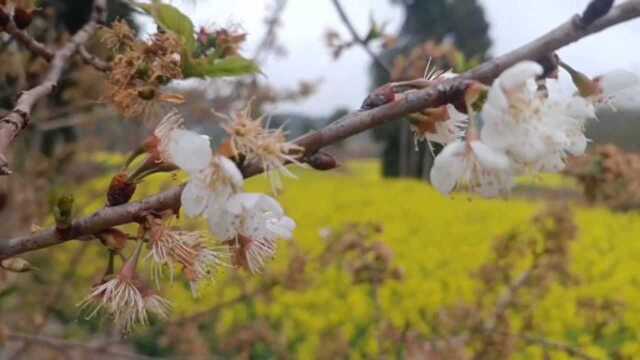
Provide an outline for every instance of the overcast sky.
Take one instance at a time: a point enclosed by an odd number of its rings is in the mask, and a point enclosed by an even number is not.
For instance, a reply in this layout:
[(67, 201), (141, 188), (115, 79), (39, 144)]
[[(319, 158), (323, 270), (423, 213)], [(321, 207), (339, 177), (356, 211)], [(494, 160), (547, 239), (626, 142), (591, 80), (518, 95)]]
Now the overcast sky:
[[(269, 82), (278, 86), (294, 87), (300, 79), (322, 79), (322, 84), (316, 95), (301, 103), (279, 105), (276, 111), (289, 110), (304, 112), (317, 115), (326, 115), (341, 106), (353, 109), (358, 107), (369, 90), (368, 64), (370, 60), (362, 49), (351, 49), (337, 61), (332, 60), (330, 52), (324, 44), (323, 35), (328, 28), (333, 28), (348, 36), (330, 0), (289, 0), (282, 18), (283, 25), (279, 34), (288, 51), (287, 57), (272, 59), (264, 65), (263, 70)], [(493, 42), (492, 55), (498, 55), (513, 49), (531, 40), (558, 25), (574, 14), (583, 10), (590, 0), (480, 0), (485, 9), (491, 28), (490, 32)], [(618, 67), (640, 72), (640, 49), (637, 44), (640, 33), (640, 21), (621, 25), (572, 45), (559, 52), (565, 61), (586, 72), (597, 74)], [(196, 25), (239, 23), (250, 35), (244, 49), (250, 54), (266, 30), (263, 21), (269, 10), (270, 0), (238, 0), (232, 1), (188, 0), (173, 2), (193, 18)], [(343, 6), (357, 28), (363, 34), (367, 29), (371, 12), (378, 21), (387, 21), (390, 25), (388, 29), (394, 31), (398, 29), (404, 16), (401, 8), (391, 5), (389, 0), (342, 0)]]

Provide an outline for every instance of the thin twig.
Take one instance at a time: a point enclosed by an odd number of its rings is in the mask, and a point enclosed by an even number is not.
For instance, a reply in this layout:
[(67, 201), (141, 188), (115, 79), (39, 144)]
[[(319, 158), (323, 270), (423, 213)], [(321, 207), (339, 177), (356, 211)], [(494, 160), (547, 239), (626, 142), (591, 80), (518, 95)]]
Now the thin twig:
[(11, 173), (7, 158), (7, 151), (10, 145), (17, 136), (29, 123), (32, 111), (38, 101), (49, 95), (55, 90), (63, 72), (70, 58), (93, 34), (106, 15), (106, 0), (96, 0), (94, 4), (91, 17), (88, 23), (84, 25), (82, 29), (77, 32), (65, 46), (55, 52), (48, 71), (45, 77), (41, 83), (35, 87), (25, 92), (21, 93), (13, 110), (9, 113), (0, 118), (0, 175), (7, 175)]
[(339, 0), (332, 0), (333, 3), (342, 21), (349, 31), (354, 41), (358, 43), (378, 66), (382, 69), (388, 73), (392, 73), (390, 67), (370, 48), (368, 43), (359, 35), (346, 13)]
[[(427, 108), (441, 105), (447, 101), (451, 92), (463, 87), (465, 81), (474, 80), (489, 83), (507, 68), (523, 60), (533, 60), (579, 40), (589, 35), (626, 21), (640, 17), (640, 0), (630, 0), (613, 8), (609, 13), (586, 28), (580, 26), (578, 15), (545, 35), (514, 51), (490, 61), (457, 78), (447, 80), (431, 88), (407, 92), (397, 100), (371, 110), (354, 112), (346, 115), (322, 130), (310, 133), (297, 140), (298, 144), (304, 147), (307, 154), (312, 154), (324, 147), (364, 131), (384, 124), (411, 113)], [(56, 245), (86, 235), (94, 234), (112, 227), (133, 222), (142, 211), (154, 210), (177, 209), (180, 205), (180, 195), (183, 187), (175, 187), (141, 201), (103, 209), (86, 218), (75, 221), (68, 232), (63, 236), (51, 229), (37, 234), (14, 238), (0, 243), (0, 260), (38, 249)], [(260, 166), (250, 164), (242, 170), (247, 178), (263, 171)]]
[(276, 0), (274, 9), (267, 19), (266, 22), (268, 27), (266, 32), (261, 41), (257, 47), (252, 57), (256, 62), (260, 62), (265, 59), (261, 58), (265, 51), (272, 47), (276, 39), (278, 25), (280, 24), (280, 19), (286, 7), (288, 0)]
[[(3, 29), (3, 31), (10, 35), (18, 42), (32, 52), (48, 61), (53, 60), (55, 53), (31, 36), (25, 31), (18, 29), (13, 22), (9, 22)], [(83, 44), (78, 51), (85, 63), (92, 66), (96, 69), (100, 71), (106, 72), (111, 70), (111, 66), (109, 63), (102, 60), (87, 51)]]

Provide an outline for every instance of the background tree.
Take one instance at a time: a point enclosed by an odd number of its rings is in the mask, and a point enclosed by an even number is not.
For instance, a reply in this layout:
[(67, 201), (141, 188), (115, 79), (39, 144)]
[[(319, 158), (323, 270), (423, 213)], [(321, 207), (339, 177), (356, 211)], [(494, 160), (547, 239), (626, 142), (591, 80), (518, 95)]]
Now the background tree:
[[(372, 65), (373, 84), (375, 88), (391, 80), (403, 80), (407, 77), (416, 77), (412, 74), (397, 74), (399, 65), (398, 57), (408, 55), (420, 45), (430, 40), (439, 43), (453, 44), (467, 59), (484, 60), (491, 45), (488, 32), (489, 26), (483, 9), (476, 0), (431, 0), (427, 1), (391, 0), (392, 2), (404, 7), (406, 16), (398, 35), (398, 46), (382, 54), (381, 57), (386, 64), (393, 64), (393, 75), (378, 66)], [(402, 176), (427, 177), (430, 166), (429, 150), (424, 144), (420, 144), (418, 152), (414, 151), (407, 121), (401, 121), (387, 124), (374, 130), (374, 138), (384, 144), (382, 156), (384, 176)], [(466, 70), (466, 65), (452, 63), (448, 61), (435, 61), (437, 67), (453, 67), (458, 71)], [(418, 59), (423, 72), (429, 55), (425, 53)], [(391, 79), (392, 75), (399, 78)], [(434, 59), (439, 56), (433, 54)]]

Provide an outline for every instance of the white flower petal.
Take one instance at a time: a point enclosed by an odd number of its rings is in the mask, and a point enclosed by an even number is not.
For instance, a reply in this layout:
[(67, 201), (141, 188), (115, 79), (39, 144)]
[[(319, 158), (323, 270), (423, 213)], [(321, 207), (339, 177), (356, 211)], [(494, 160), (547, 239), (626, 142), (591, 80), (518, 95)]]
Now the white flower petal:
[(271, 221), (266, 224), (268, 230), (273, 233), (279, 238), (284, 239), (290, 239), (296, 226), (296, 224), (294, 220), (284, 215), (283, 217), (275, 221)]
[(447, 145), (435, 159), (430, 175), (432, 185), (440, 192), (445, 195), (451, 193), (459, 179), (461, 178), (465, 170), (465, 165), (463, 157), (465, 149), (465, 143), (461, 141), (457, 141)]
[(640, 86), (637, 86), (624, 89), (610, 94), (610, 105), (606, 104), (602, 106), (612, 106), (615, 111), (625, 113), (629, 115), (638, 116), (640, 113)]
[(260, 211), (269, 213), (276, 216), (284, 216), (284, 211), (280, 204), (273, 198), (269, 196), (265, 195), (261, 195), (256, 205), (256, 209)]
[(485, 144), (479, 141), (472, 141), (471, 146), (477, 159), (482, 166), (489, 169), (500, 170), (507, 170), (510, 165), (510, 160), (505, 154), (501, 152), (491, 148)]
[(509, 92), (525, 86), (528, 80), (532, 79), (542, 74), (543, 70), (542, 66), (535, 62), (531, 61), (523, 61), (511, 67), (503, 72), (498, 79), (502, 88), (505, 92)]
[(584, 154), (588, 145), (588, 141), (586, 137), (582, 133), (578, 133), (571, 137), (570, 138), (570, 142), (566, 149), (570, 153), (575, 156), (579, 156)]
[(629, 88), (636, 87), (640, 86), (640, 77), (632, 72), (620, 69), (617, 69), (600, 76), (598, 80), (602, 89), (605, 94), (609, 94), (613, 93)]
[(243, 186), (244, 178), (241, 172), (235, 163), (229, 159), (223, 156), (216, 156), (215, 160), (220, 166), (220, 168), (224, 175), (234, 186), (239, 188)]
[(240, 224), (240, 221), (237, 215), (230, 212), (226, 209), (225, 204), (221, 204), (216, 202), (217, 203), (210, 203), (207, 212), (207, 216), (210, 232), (221, 241), (225, 241), (233, 239), (238, 235), (238, 228)]
[(261, 194), (245, 193), (239, 193), (241, 194), (236, 194), (230, 197), (226, 205), (227, 210), (234, 214), (239, 215), (245, 211), (254, 207), (259, 200), (262, 195)]
[(209, 198), (209, 192), (207, 185), (196, 179), (193, 179), (187, 183), (181, 195), (181, 203), (182, 207), (185, 211), (185, 214), (189, 217), (196, 217), (202, 214), (208, 206)]
[(567, 102), (566, 107), (566, 115), (572, 118), (582, 120), (595, 119), (596, 117), (595, 109), (592, 103), (586, 99), (578, 96), (574, 96)]
[(176, 129), (172, 133), (169, 145), (169, 152), (173, 163), (182, 169), (190, 173), (198, 172), (209, 166), (212, 158), (212, 154), (209, 137), (188, 130)]
[(562, 171), (566, 166), (565, 160), (563, 154), (555, 153), (557, 154), (552, 154), (548, 156), (538, 163), (540, 166), (538, 170), (545, 172), (556, 173)]

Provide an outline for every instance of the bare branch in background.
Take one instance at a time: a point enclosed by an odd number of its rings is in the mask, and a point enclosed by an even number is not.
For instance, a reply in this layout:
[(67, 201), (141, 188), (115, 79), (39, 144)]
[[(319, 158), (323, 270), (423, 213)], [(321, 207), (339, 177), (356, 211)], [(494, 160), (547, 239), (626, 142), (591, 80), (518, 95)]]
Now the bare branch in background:
[(339, 0), (332, 0), (333, 3), (342, 21), (349, 31), (351, 35), (356, 42), (362, 46), (362, 47), (372, 59), (380, 68), (385, 70), (387, 73), (391, 73), (391, 70), (389, 66), (383, 62), (381, 58), (370, 48), (368, 43), (358, 34), (355, 28), (343, 8)]
[(37, 102), (43, 98), (49, 95), (55, 90), (63, 72), (71, 56), (85, 43), (86, 43), (96, 30), (99, 23), (103, 21), (106, 14), (106, 0), (96, 0), (94, 4), (90, 20), (86, 25), (75, 34), (65, 46), (54, 53), (49, 70), (40, 85), (21, 93), (13, 110), (0, 119), (0, 175), (7, 175), (11, 173), (8, 162), (7, 155), (7, 151), (12, 142), (25, 127), (29, 124), (31, 113)]
[(74, 115), (90, 113), (96, 109), (104, 106), (103, 104), (96, 102), (89, 102), (77, 105), (51, 112), (48, 117), (43, 119), (34, 126), (37, 131), (47, 131), (65, 127), (78, 125), (84, 123), (90, 122), (96, 119), (93, 117), (89, 117), (73, 118), (72, 116)]
[(271, 49), (275, 45), (277, 38), (277, 29), (280, 24), (280, 20), (285, 9), (287, 4), (288, 0), (275, 0), (275, 8), (269, 16), (265, 21), (267, 25), (267, 30), (264, 36), (253, 54), (253, 58), (256, 62), (260, 62), (264, 60), (262, 57), (267, 50)]
[[(3, 31), (12, 36), (13, 38), (32, 52), (48, 61), (52, 61), (55, 55), (55, 53), (29, 35), (26, 31), (18, 29), (14, 23), (10, 21), (3, 30)], [(102, 60), (87, 51), (83, 44), (78, 51), (86, 64), (93, 66), (97, 70), (105, 72), (111, 70), (110, 64)]]
[(13, 21), (10, 21), (2, 30), (13, 37), (17, 41), (23, 45), (32, 52), (50, 62), (54, 57), (55, 54), (51, 51), (43, 44), (39, 42), (33, 38), (25, 31), (17, 28)]
[(92, 66), (96, 69), (100, 71), (106, 72), (111, 70), (111, 66), (109, 63), (102, 60), (88, 51), (84, 45), (79, 48), (78, 51), (85, 63)]
[[(546, 34), (526, 45), (509, 53), (489, 61), (466, 73), (457, 78), (444, 81), (433, 87), (404, 93), (395, 101), (370, 110), (350, 113), (323, 129), (306, 135), (295, 142), (304, 147), (306, 155), (310, 155), (324, 147), (364, 131), (381, 125), (411, 113), (446, 103), (451, 93), (464, 89), (465, 82), (472, 80), (489, 83), (507, 68), (523, 60), (534, 60), (590, 35), (615, 25), (640, 17), (640, 0), (630, 0), (615, 7), (605, 16), (585, 28), (580, 24), (578, 15)], [(103, 209), (86, 218), (75, 221), (67, 233), (63, 236), (51, 229), (37, 234), (24, 236), (0, 242), (0, 260), (27, 252), (55, 245), (87, 235), (91, 235), (115, 226), (134, 222), (143, 211), (153, 210), (177, 209), (180, 205), (180, 195), (183, 187), (176, 187), (141, 201)], [(263, 171), (258, 165), (250, 164), (242, 170), (247, 178)]]

